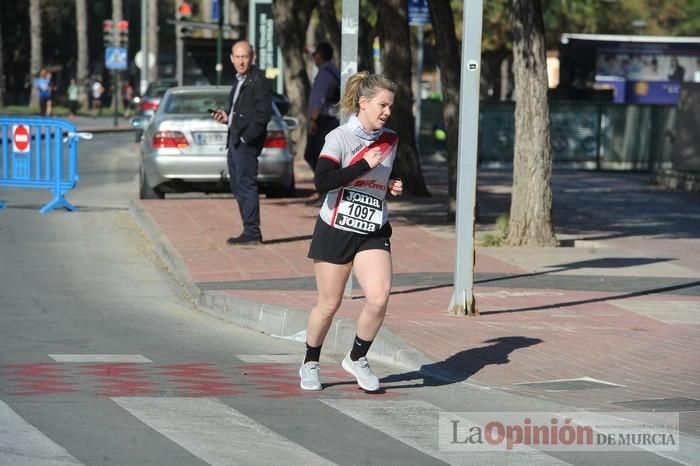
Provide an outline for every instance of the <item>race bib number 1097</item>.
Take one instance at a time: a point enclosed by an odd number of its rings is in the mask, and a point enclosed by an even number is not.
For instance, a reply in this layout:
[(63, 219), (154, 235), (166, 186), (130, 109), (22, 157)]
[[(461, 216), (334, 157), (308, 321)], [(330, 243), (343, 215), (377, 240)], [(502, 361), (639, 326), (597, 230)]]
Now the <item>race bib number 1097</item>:
[(340, 194), (341, 198), (335, 219), (334, 226), (340, 229), (357, 233), (366, 234), (379, 230), (382, 224), (383, 216), (383, 199), (358, 191), (346, 188), (342, 190)]

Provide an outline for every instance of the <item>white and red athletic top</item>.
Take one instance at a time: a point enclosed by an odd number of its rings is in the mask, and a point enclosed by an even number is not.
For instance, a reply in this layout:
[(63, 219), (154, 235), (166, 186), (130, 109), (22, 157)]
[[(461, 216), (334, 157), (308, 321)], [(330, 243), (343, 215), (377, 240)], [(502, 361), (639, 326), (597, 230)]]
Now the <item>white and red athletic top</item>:
[(382, 152), (382, 160), (380, 164), (342, 186), (328, 191), (319, 215), (325, 223), (334, 228), (361, 234), (368, 234), (378, 230), (387, 222), (388, 212), (385, 202), (389, 180), (396, 154), (398, 137), (395, 132), (387, 128), (382, 129), (378, 138), (374, 142), (358, 137), (352, 131), (347, 123), (336, 128), (327, 135), (319, 159), (328, 159), (339, 164), (341, 169), (362, 161), (366, 151), (378, 146)]

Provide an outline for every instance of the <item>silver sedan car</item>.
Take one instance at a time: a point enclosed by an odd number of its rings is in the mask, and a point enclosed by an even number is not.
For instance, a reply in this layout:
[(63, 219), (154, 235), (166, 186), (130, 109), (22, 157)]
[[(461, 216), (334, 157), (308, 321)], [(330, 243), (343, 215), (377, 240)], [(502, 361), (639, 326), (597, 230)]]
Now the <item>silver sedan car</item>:
[[(206, 192), (229, 192), (226, 141), (228, 127), (211, 119), (208, 109), (226, 108), (229, 94), (229, 87), (201, 86), (172, 87), (165, 94), (158, 109), (152, 117), (137, 117), (131, 120), (134, 128), (144, 127), (144, 131), (140, 146), (140, 199), (163, 199), (166, 193), (195, 191)], [(258, 182), (261, 191), (269, 195), (293, 195), (295, 190), (293, 163), (293, 155), (290, 150), (287, 132), (297, 126), (298, 122), (295, 118), (283, 116), (278, 108), (279, 98), (274, 98), (273, 102), (272, 117), (267, 126), (267, 137), (259, 159)]]

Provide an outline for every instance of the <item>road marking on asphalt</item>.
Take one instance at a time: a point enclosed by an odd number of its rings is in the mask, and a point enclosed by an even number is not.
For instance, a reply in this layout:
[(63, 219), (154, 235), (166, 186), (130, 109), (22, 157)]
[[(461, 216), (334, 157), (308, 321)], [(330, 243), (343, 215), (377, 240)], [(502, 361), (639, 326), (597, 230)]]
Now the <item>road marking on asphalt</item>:
[(320, 399), (321, 402), (360, 422), (385, 434), (421, 452), (452, 465), (491, 464), (489, 465), (509, 464), (565, 465), (570, 464), (533, 449), (524, 452), (449, 452), (439, 449), (439, 413), (444, 410), (430, 403), (418, 400), (360, 400)]
[(137, 418), (204, 461), (211, 464), (247, 464), (256, 466), (262, 464), (301, 464), (328, 465), (332, 463), (282, 436), (216, 399), (210, 398), (166, 398), (144, 397), (111, 398), (114, 401)]
[(529, 382), (520, 382), (512, 384), (514, 385), (523, 385), (531, 387), (544, 387), (545, 390), (554, 391), (576, 390), (580, 389), (593, 388), (620, 387), (627, 387), (624, 385), (618, 384), (611, 382), (593, 378), (586, 376), (576, 378), (543, 380)]
[(234, 355), (243, 362), (252, 364), (257, 363), (269, 363), (290, 364), (292, 363), (297, 364), (301, 364), (302, 358), (301, 352), (300, 354), (283, 354), (261, 355)]
[(141, 355), (135, 354), (49, 354), (50, 358), (57, 362), (66, 363), (151, 363), (151, 360)]
[(79, 461), (72, 456), (63, 448), (21, 417), (6, 404), (0, 401), (0, 464), (18, 466), (42, 465), (53, 466), (82, 465)]

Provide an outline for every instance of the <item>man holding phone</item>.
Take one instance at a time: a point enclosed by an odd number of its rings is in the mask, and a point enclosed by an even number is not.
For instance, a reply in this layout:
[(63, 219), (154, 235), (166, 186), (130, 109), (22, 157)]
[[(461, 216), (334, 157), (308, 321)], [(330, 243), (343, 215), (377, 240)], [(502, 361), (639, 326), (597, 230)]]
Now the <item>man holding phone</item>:
[(221, 123), (228, 125), (227, 150), (227, 159), (231, 191), (237, 201), (244, 229), (239, 236), (229, 238), (226, 244), (233, 245), (245, 244), (252, 245), (263, 243), (260, 225), (259, 195), (257, 183), (258, 159), (265, 141), (267, 124), (271, 117), (272, 109), (272, 92), (270, 83), (261, 70), (254, 66), (255, 54), (252, 46), (248, 41), (240, 40), (233, 45), (230, 58), (236, 72), (236, 79), (229, 95), (229, 105), (227, 109), (211, 110), (212, 118)]

